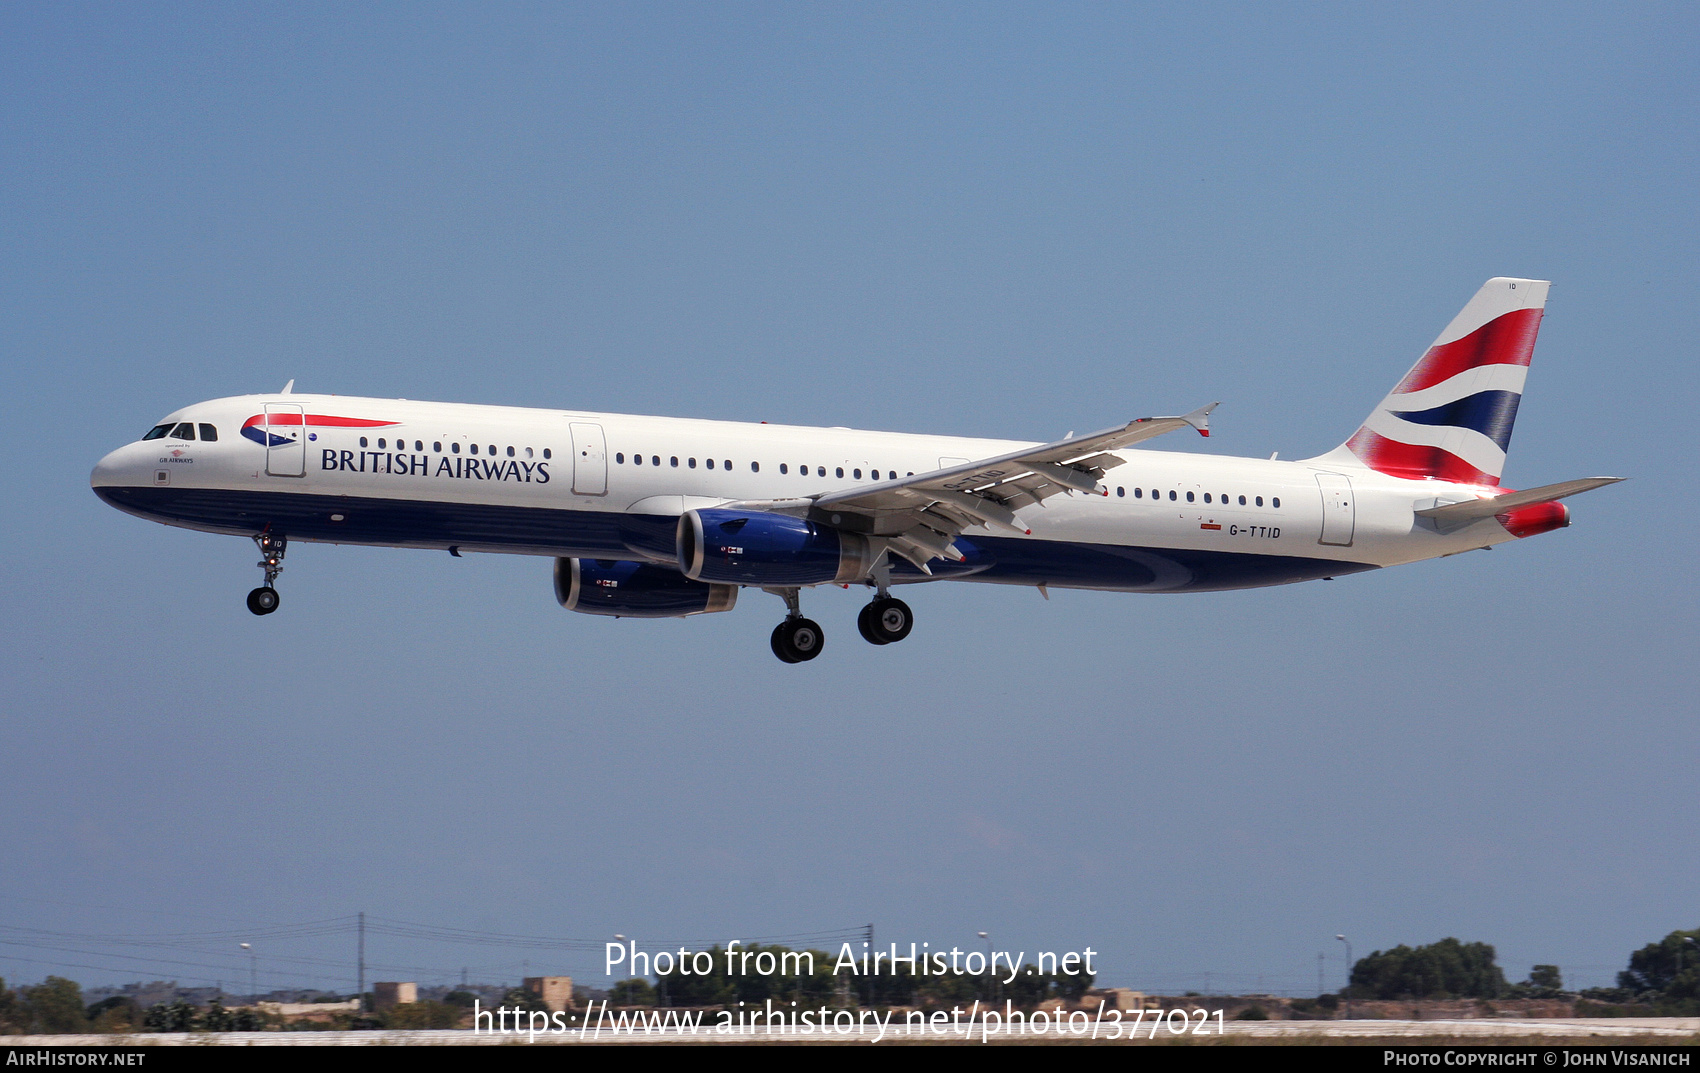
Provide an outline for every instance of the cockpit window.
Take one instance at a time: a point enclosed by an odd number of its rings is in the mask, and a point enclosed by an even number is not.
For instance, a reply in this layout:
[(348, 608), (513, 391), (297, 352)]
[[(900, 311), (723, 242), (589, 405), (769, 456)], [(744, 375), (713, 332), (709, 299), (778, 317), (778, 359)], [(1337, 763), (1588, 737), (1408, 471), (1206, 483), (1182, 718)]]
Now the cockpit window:
[(217, 441), (218, 437), (217, 429), (214, 425), (207, 423), (200, 423), (199, 426), (200, 439), (205, 442), (212, 442)]
[(189, 422), (182, 422), (177, 425), (170, 434), (172, 438), (176, 438), (191, 441), (195, 439), (195, 435), (194, 424)]
[(146, 441), (162, 438), (168, 434), (174, 426), (169, 423), (155, 426), (146, 433), (142, 439)]

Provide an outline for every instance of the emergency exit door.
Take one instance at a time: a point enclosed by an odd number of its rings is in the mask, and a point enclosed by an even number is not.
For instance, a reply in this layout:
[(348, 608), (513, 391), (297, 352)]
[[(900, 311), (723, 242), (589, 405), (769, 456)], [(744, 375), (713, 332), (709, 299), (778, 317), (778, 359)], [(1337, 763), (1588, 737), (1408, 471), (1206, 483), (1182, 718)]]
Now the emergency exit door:
[(574, 447), (573, 494), (592, 496), (606, 495), (607, 490), (607, 458), (603, 428), (597, 423), (570, 423), (570, 430)]

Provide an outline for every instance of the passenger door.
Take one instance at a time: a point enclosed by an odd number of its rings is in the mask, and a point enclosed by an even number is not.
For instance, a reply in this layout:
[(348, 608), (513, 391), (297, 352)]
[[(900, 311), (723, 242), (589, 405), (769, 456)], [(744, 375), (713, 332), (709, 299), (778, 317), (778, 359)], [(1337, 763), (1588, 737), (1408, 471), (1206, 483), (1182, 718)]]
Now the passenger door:
[(292, 477), (304, 477), (306, 452), (304, 409), (299, 405), (265, 404), (266, 458), (266, 473), (273, 476)]

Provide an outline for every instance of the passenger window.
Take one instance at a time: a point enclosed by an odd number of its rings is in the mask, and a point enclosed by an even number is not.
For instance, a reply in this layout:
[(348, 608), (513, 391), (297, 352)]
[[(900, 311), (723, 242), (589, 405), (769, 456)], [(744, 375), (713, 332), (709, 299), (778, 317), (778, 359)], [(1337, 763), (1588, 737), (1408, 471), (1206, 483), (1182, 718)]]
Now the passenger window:
[(1247, 501), (1245, 495), (1238, 496), (1238, 504), (1242, 506), (1246, 505)]
[(1262, 507), (1264, 504), (1263, 497), (1257, 496), (1255, 499), (1255, 505), (1258, 507)]
[(677, 468), (679, 465), (679, 460), (677, 456), (670, 456), (670, 463), (673, 468)]
[(416, 439), (414, 446), (415, 451), (422, 452), (423, 450), (423, 446), (422, 441), (417, 441)]
[(203, 442), (212, 442), (218, 439), (217, 429), (214, 425), (207, 423), (202, 423), (199, 425), (200, 437)]
[(1186, 494), (1186, 499), (1189, 503), (1194, 502), (1194, 493), (1189, 490)]
[(839, 479), (844, 477), (844, 471), (842, 467), (836, 467), (836, 475)]
[(185, 422), (177, 425), (171, 434), (171, 437), (186, 440), (193, 441), (195, 437), (194, 427), (192, 423)]
[[(1204, 501), (1207, 505), (1212, 502), (1212, 497), (1210, 493), (1204, 493)], [(1189, 493), (1189, 500), (1191, 498)]]
[(616, 464), (624, 464), (625, 459), (623, 453), (616, 453)]
[(731, 460), (723, 460), (723, 468), (728, 471), (729, 471), (733, 468)]
[(493, 457), (497, 455), (497, 449), (495, 445), (487, 445), (487, 454)]
[(1175, 501), (1177, 498), (1177, 494), (1173, 489), (1168, 493), (1168, 497), (1170, 501)]
[(690, 457), (687, 461), (688, 468), (694, 469), (697, 465), (697, 461), (694, 457)]
[(457, 440), (456, 442), (451, 442), (450, 447), (451, 452), (456, 454), (460, 453), (460, 446)]
[(780, 463), (779, 470), (782, 475), (788, 474), (788, 464)]
[(824, 466), (819, 466), (821, 467), (817, 467), (817, 475), (820, 477), (826, 477), (826, 470)]
[(1118, 486), (1117, 491), (1117, 497), (1125, 497), (1125, 488)]
[(365, 448), (369, 446), (367, 437), (363, 436), (359, 438), (359, 443), (360, 447)]
[(706, 467), (711, 470), (715, 468), (715, 460), (710, 458), (706, 460)]
[(508, 446), (506, 449), (507, 456), (511, 458), (515, 456), (515, 450), (513, 446)]
[(1135, 498), (1143, 498), (1143, 492), (1142, 488), (1137, 488), (1136, 486), (1134, 493)]
[(660, 460), (659, 456), (651, 456), (651, 464), (658, 467), (660, 464)]
[(526, 459), (533, 457), (533, 449), (527, 446), (524, 450)]
[(475, 455), (479, 453), (479, 446), (475, 443), (469, 445), (469, 449), (470, 453)]
[(634, 454), (633, 459), (633, 464), (639, 466), (643, 465), (643, 456), (640, 454)]
[(1272, 497), (1271, 504), (1274, 509), (1279, 509), (1281, 504), (1279, 497)]
[(759, 463), (752, 460), (751, 464), (751, 472), (759, 472)]
[(544, 459), (552, 459), (552, 451), (548, 448), (544, 448), (542, 453)]
[(861, 470), (858, 468), (853, 470), (853, 477), (858, 480), (862, 477)]

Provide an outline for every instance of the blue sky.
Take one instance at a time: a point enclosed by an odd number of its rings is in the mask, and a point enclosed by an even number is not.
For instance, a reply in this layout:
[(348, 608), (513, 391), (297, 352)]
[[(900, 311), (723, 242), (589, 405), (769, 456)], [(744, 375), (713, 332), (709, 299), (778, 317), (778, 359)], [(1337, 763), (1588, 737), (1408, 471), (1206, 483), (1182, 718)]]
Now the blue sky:
[[(1695, 507), (1696, 11), (1687, 5), (737, 5), (11, 5), (0, 11), (0, 374), (11, 497), (0, 523), (6, 719), (0, 722), (0, 919), (16, 927), (132, 934), (298, 921), (356, 912), (531, 935), (733, 937), (877, 924), (881, 939), (1100, 951), (1106, 982), (1169, 988), (1200, 976), (1314, 989), (1316, 956), (1345, 931), (1358, 951), (1451, 936), (1494, 943), (1513, 978), (1549, 961), (1577, 983), (1607, 983), (1630, 949), (1697, 920)], [(281, 614), (254, 620), (241, 597), (259, 579), (248, 543), (152, 525), (104, 508), (86, 486), (92, 463), (180, 404), (296, 384), (300, 390), (1043, 439), (1221, 399), (1210, 452), (1299, 458), (1337, 445), (1488, 276), (1555, 280), (1506, 475), (1513, 487), (1602, 473), (1634, 480), (1574, 501), (1574, 527), (1487, 553), (1284, 589), (1175, 598), (936, 585), (909, 593), (919, 624), (905, 644), (875, 650), (855, 637), (856, 593), (807, 595), (830, 640), (818, 662), (787, 668), (766, 650), (780, 602), (749, 593), (734, 613), (661, 624), (572, 616), (553, 604), (546, 560), (295, 545)], [(89, 983), (216, 974), (55, 955), (0, 945), (0, 976), (27, 981), (58, 970)], [(520, 975), (510, 951), (452, 952), (385, 939), (393, 963)], [(601, 982), (590, 958), (548, 966)], [(303, 983), (277, 962), (261, 986)]]

